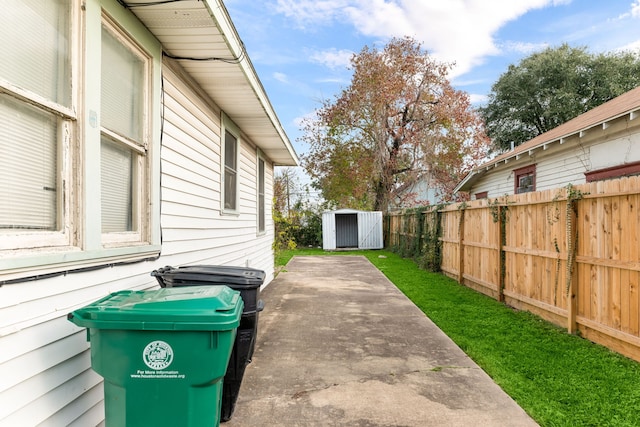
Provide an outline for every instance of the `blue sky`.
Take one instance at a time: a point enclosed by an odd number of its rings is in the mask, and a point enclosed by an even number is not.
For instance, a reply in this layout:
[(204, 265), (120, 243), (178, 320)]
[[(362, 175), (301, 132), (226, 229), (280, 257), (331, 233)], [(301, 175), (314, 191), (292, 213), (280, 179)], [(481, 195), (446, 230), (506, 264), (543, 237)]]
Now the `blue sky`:
[(301, 118), (311, 115), (323, 99), (331, 99), (350, 83), (349, 58), (366, 46), (382, 47), (392, 37), (410, 36), (421, 42), (430, 54), (442, 61), (456, 63), (449, 76), (454, 87), (469, 93), (474, 104), (479, 105), (485, 101), (492, 85), (509, 66), (536, 51), (566, 42), (572, 46), (587, 46), (592, 53), (631, 49), (640, 53), (640, 0), (233, 0), (226, 0), (225, 4), (262, 83), (292, 143), (300, 155), (308, 149), (299, 140)]

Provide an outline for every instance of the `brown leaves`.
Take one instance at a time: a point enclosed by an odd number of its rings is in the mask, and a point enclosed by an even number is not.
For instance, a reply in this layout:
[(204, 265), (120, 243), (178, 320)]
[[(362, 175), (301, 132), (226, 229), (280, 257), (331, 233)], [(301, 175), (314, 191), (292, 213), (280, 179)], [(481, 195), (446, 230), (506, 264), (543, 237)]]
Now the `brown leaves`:
[(336, 201), (342, 206), (386, 210), (403, 197), (402, 192), (417, 180), (429, 174), (446, 198), (452, 197), (450, 192), (466, 170), (484, 156), (489, 142), (484, 133), (481, 121), (472, 109), (467, 95), (454, 89), (446, 78), (450, 65), (436, 62), (415, 40), (406, 37), (392, 40), (382, 50), (366, 47), (352, 59), (353, 73), (351, 85), (331, 102), (326, 101), (317, 112), (317, 120), (306, 121), (303, 140), (310, 144), (310, 152), (303, 160), (304, 166), (326, 199)]

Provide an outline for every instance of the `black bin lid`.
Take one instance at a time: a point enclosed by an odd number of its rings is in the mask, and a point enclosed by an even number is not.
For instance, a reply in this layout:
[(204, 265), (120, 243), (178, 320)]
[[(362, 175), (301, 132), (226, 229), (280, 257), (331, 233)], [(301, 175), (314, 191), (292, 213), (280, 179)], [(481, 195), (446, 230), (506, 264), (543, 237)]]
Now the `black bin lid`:
[(151, 275), (156, 277), (162, 286), (166, 285), (162, 281), (179, 283), (190, 282), (237, 285), (251, 287), (258, 287), (263, 285), (266, 273), (262, 270), (246, 267), (211, 265), (194, 265), (190, 266), (184, 266), (176, 268), (169, 266), (153, 271)]

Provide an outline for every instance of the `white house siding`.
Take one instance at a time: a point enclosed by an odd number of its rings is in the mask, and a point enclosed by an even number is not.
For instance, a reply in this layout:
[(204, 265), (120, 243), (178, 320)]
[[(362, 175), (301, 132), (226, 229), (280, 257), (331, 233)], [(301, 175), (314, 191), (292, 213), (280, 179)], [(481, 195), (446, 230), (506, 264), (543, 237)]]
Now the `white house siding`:
[(0, 426), (92, 426), (102, 424), (104, 416), (102, 378), (90, 369), (90, 354), (85, 332), (65, 319), (68, 313), (115, 291), (126, 289), (142, 290), (157, 287), (157, 282), (150, 275), (151, 271), (162, 266), (202, 263), (247, 266), (266, 270), (265, 284), (273, 279), (273, 256), (272, 251), (273, 225), (271, 214), (273, 164), (265, 158), (266, 233), (257, 236), (256, 149), (243, 139), (240, 154), (239, 215), (224, 215), (220, 214), (220, 112), (190, 89), (172, 70), (164, 69), (165, 104), (162, 149), (162, 193), (161, 218), (163, 242), (161, 256), (157, 260), (117, 266), (0, 286), (0, 418)]
[(270, 214), (271, 208), (273, 173), (273, 164), (265, 158), (265, 191), (266, 233), (257, 233), (257, 150), (242, 135), (238, 161), (238, 214), (221, 213), (220, 112), (213, 104), (201, 98), (173, 70), (164, 69), (165, 86), (164, 132), (162, 153), (162, 209), (163, 257), (169, 265), (197, 264), (221, 264), (243, 266), (262, 269), (267, 273), (265, 284), (273, 279), (273, 225)]
[(514, 194), (514, 181), (513, 170), (536, 163), (536, 190), (540, 191), (550, 189), (563, 187), (570, 183), (577, 184), (586, 183), (585, 172), (591, 171), (633, 162), (640, 161), (640, 120), (630, 121), (628, 115), (610, 123), (605, 130), (601, 127), (587, 131), (581, 139), (577, 134), (568, 138), (560, 145), (557, 141), (546, 150), (536, 149), (531, 156), (524, 152), (518, 160), (513, 160), (488, 172), (476, 182), (470, 192), (472, 194), (487, 191), (490, 198), (502, 196), (506, 194)]
[(590, 153), (591, 170), (597, 170), (615, 166), (625, 163), (630, 163), (640, 161), (640, 120), (637, 118), (631, 121), (628, 115), (612, 123), (606, 130), (598, 130), (597, 132), (589, 133), (587, 136), (595, 140), (591, 148)]
[(97, 425), (104, 417), (101, 378), (90, 369), (89, 345), (84, 332), (66, 320), (67, 313), (119, 289), (146, 289), (156, 285), (149, 274), (156, 264), (149, 262), (140, 263), (60, 276), (27, 282), (5, 285), (0, 288), (0, 382), (0, 426), (71, 425), (76, 421), (80, 425)]

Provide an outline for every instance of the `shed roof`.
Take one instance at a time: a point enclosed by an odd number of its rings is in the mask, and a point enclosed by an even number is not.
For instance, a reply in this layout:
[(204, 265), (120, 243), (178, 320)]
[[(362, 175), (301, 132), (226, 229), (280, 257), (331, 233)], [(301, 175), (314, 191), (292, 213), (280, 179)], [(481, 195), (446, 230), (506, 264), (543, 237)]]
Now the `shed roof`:
[(165, 54), (177, 60), (183, 68), (206, 93), (276, 165), (293, 166), (298, 165), (298, 158), (270, 102), (227, 11), (221, 0), (185, 0), (174, 2), (150, 2), (146, 0), (118, 0), (126, 5), (161, 42)]
[(640, 118), (640, 86), (588, 111), (565, 123), (528, 141), (472, 170), (457, 186), (453, 192), (468, 191), (479, 178), (491, 170), (505, 164), (510, 160), (526, 153), (530, 154), (539, 149), (551, 149), (564, 143), (567, 138), (576, 134), (580, 135), (596, 127), (606, 128), (611, 121), (627, 115), (633, 120)]
[(360, 210), (347, 208), (343, 208), (341, 209), (325, 211), (323, 212), (326, 214), (348, 214), (352, 213), (371, 212), (382, 212), (380, 211), (370, 211)]

